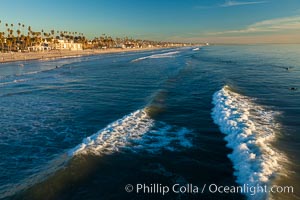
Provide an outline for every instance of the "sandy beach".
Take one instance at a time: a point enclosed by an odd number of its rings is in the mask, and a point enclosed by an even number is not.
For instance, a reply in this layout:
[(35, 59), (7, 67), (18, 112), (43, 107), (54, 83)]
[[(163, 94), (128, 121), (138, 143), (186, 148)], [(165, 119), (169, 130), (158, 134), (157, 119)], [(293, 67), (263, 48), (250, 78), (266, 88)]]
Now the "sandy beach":
[(111, 53), (127, 52), (132, 51), (144, 51), (158, 49), (157, 47), (153, 48), (128, 48), (124, 49), (120, 48), (97, 50), (80, 50), (76, 51), (64, 50), (54, 50), (39, 52), (16, 52), (4, 53), (0, 53), (0, 64), (3, 63), (21, 61), (33, 60), (46, 59), (44, 60), (51, 59), (62, 58), (66, 57), (81, 56), (86, 56), (98, 54)]

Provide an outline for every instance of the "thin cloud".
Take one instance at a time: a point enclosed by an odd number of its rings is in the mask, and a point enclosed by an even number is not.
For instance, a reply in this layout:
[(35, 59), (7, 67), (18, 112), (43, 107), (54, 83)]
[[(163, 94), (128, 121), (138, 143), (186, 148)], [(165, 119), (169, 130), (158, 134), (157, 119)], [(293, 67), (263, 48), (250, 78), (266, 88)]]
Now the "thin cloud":
[(227, 7), (238, 6), (247, 5), (258, 4), (267, 3), (267, 1), (250, 1), (246, 2), (238, 1), (229, 0), (224, 3), (219, 6), (222, 7)]
[(225, 1), (223, 4), (207, 6), (203, 5), (199, 5), (192, 7), (195, 9), (206, 9), (218, 7), (224, 7), (241, 6), (246, 5), (261, 4), (269, 2), (267, 1), (250, 1), (244, 2), (240, 1), (229, 0)]
[(261, 21), (250, 25), (243, 29), (231, 30), (209, 33), (209, 35), (223, 35), (242, 34), (248, 33), (277, 32), (287, 30), (300, 30), (300, 16), (294, 16), (292, 17), (280, 18), (268, 20)]

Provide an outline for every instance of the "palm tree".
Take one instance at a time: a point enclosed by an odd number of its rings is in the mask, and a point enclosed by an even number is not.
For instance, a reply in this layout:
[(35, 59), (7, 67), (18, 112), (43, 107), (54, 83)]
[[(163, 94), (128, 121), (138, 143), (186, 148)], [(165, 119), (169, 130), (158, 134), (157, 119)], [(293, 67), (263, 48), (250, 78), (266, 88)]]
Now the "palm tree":
[(1, 31), (0, 33), (0, 37), (1, 45), (1, 51), (3, 51), (3, 45), (4, 35)]
[(6, 43), (7, 43), (7, 47), (11, 47), (8, 49), (12, 49), (11, 48), (12, 43), (11, 45), (12, 41), (11, 40), (7, 40)]
[(29, 35), (27, 36), (26, 36), (24, 40), (25, 40), (25, 43), (24, 48), (28, 47), (30, 45), (31, 39)]
[(10, 35), (12, 42), (14, 38), (13, 33), (14, 32), (13, 29), (10, 29)]
[(41, 37), (41, 35), (42, 37), (41, 32), (36, 32), (36, 36), (37, 36), (35, 39), (37, 44), (39, 45), (40, 44), (42, 39)]
[(12, 38), (13, 49), (16, 50), (17, 49), (16, 45), (17, 41), (17, 38), (15, 37)]
[(18, 37), (18, 41), (17, 42), (19, 47), (20, 41), (20, 36), (21, 32), (18, 28), (17, 33)]
[(18, 37), (20, 37), (21, 32), (18, 28), (17, 33)]
[[(3, 48), (3, 41), (2, 41), (4, 38), (4, 34), (3, 36), (1, 31), (0, 33), (0, 37), (1, 45), (1, 52)], [(2, 22), (0, 19), (0, 26)]]
[[(5, 24), (6, 28), (8, 27), (8, 23)], [(8, 37), (8, 36), (7, 35), (7, 37)]]
[(31, 33), (32, 34), (31, 26), (28, 26), (28, 37)]
[(10, 36), (10, 28), (7, 28), (7, 38), (11, 37)]
[(33, 40), (35, 43), (36, 37), (36, 32), (31, 31), (32, 38), (30, 39), (31, 41), (31, 47), (33, 44), (32, 45), (33, 41), (32, 43)]
[(62, 40), (65, 36), (63, 32), (61, 32), (60, 35), (60, 36)]
[(21, 49), (23, 49), (24, 51), (25, 47), (25, 38), (26, 38), (22, 33), (21, 38), (21, 45), (22, 43)]

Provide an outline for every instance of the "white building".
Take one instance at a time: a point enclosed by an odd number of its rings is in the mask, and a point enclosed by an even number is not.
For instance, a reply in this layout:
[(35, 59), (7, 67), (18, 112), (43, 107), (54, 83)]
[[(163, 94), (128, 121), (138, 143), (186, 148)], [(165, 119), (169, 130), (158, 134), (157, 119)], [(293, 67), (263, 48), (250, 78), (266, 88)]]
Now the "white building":
[(58, 42), (53, 44), (54, 48), (54, 49), (63, 50), (82, 50), (83, 48), (82, 49), (82, 44), (80, 43), (74, 43), (74, 41), (72, 40), (58, 40), (56, 41)]
[(28, 51), (47, 51), (51, 50), (50, 43), (45, 39), (41, 44), (37, 44), (33, 46), (28, 47)]

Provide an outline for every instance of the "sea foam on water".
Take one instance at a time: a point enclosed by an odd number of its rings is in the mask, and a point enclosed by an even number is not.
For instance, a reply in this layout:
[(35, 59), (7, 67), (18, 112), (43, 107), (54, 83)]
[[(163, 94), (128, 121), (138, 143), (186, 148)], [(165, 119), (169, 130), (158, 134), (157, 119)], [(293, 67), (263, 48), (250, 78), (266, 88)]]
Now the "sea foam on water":
[[(229, 86), (225, 86), (213, 95), (213, 101), (214, 107), (212, 111), (212, 116), (214, 123), (218, 125), (222, 133), (226, 134), (227, 147), (232, 149), (232, 153), (228, 155), (233, 164), (234, 170), (234, 175), (237, 177), (236, 182), (241, 185), (246, 184), (250, 186), (265, 185), (265, 184), (270, 185), (272, 180), (278, 173), (281, 168), (279, 161), (283, 159), (284, 156), (275, 149), (270, 143), (276, 139), (276, 128), (275, 113), (267, 110), (261, 106), (256, 104), (251, 98), (244, 96), (230, 90)], [(246, 194), (249, 199), (265, 199), (267, 195), (266, 192), (254, 195)]]

